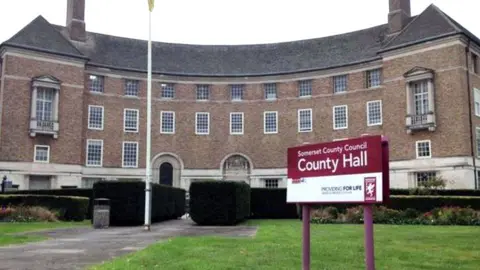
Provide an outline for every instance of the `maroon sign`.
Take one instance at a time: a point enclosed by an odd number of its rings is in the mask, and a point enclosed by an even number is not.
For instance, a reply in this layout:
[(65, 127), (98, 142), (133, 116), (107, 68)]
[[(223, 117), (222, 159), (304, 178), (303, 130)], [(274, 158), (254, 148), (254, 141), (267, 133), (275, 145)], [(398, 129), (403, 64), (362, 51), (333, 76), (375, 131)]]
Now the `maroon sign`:
[(382, 157), (382, 140), (381, 136), (367, 136), (348, 140), (298, 146), (294, 147), (288, 149), (288, 178), (295, 179), (299, 179), (305, 177), (317, 177), (322, 176), (345, 175), (382, 172), (383, 168)]

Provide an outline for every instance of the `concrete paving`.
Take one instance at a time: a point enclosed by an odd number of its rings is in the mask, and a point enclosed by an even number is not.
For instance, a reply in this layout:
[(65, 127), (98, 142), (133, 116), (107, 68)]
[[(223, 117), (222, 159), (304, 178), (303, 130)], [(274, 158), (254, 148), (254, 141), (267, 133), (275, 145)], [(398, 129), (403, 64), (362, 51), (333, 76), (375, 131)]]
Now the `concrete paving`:
[(59, 229), (33, 233), (50, 237), (52, 239), (33, 243), (0, 247), (0, 270), (28, 270), (33, 269), (37, 270), (84, 269), (89, 266), (107, 261), (119, 256), (140, 250), (153, 243), (177, 236), (221, 235), (227, 237), (251, 237), (256, 234), (257, 228), (249, 226), (197, 226), (189, 219), (179, 219), (154, 224), (149, 232), (143, 231), (143, 226), (133, 227), (112, 227), (107, 229), (79, 228)]

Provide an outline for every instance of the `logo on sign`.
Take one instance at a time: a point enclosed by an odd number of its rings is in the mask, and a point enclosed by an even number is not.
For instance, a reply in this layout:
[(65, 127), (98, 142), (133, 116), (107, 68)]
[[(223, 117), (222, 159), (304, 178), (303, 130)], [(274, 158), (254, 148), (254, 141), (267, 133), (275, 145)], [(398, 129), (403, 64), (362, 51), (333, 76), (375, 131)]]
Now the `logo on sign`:
[(364, 195), (365, 201), (376, 201), (376, 177), (365, 177), (364, 180)]
[(298, 179), (292, 179), (292, 184), (297, 184), (304, 183), (306, 182), (304, 178), (300, 178)]

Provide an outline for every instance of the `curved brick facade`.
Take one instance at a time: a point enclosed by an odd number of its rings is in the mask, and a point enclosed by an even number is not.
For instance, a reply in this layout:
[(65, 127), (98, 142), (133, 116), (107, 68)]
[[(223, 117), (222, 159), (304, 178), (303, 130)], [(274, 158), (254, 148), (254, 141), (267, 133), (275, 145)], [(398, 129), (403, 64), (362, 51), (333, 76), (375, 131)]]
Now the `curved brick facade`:
[[(252, 62), (257, 64), (249, 72), (247, 62), (237, 59), (237, 65), (208, 58), (208, 54), (215, 55), (215, 47), (202, 47), (206, 68), (190, 75), (195, 68), (191, 62), (182, 74), (170, 74), (165, 68), (176, 69), (174, 63), (157, 66), (152, 85), (152, 160), (153, 180), (187, 188), (192, 181), (203, 178), (247, 180), (253, 186), (286, 186), (286, 149), (294, 145), (361, 136), (365, 134), (382, 134), (389, 137), (391, 148), (391, 187), (416, 187), (426, 176), (438, 175), (446, 178), (451, 188), (475, 188), (476, 127), (480, 125), (475, 106), (480, 80), (475, 55), (480, 53), (476, 38), (461, 33), (410, 46), (402, 35), (414, 36), (415, 24), (427, 19), (440, 28), (448, 18), (435, 6), (431, 6), (418, 16), (410, 17), (409, 1), (394, 1), (393, 5), (398, 2), (408, 16), (399, 18), (392, 15), (389, 24), (343, 36), (308, 41), (310, 48), (304, 48), (297, 43), (262, 46), (234, 46), (227, 48), (233, 55), (261, 53), (286, 53), (287, 48), (300, 48), (311, 53), (318, 49), (320, 55), (326, 41), (362, 43), (371, 38), (373, 46), (365, 52), (348, 51), (352, 62), (346, 65), (340, 56), (330, 56), (328, 69), (314, 59), (288, 60), (297, 70), (286, 68), (278, 61), (261, 69), (262, 55)], [(55, 42), (57, 53), (27, 49), (17, 44), (28, 41), (28, 27), (2, 45), (0, 168), (20, 189), (71, 186), (88, 186), (100, 179), (126, 179), (143, 180), (145, 173), (146, 103), (146, 72), (132, 70), (137, 63), (118, 60), (119, 66), (107, 68), (115, 59), (99, 55), (88, 46), (105, 46), (105, 36), (81, 31), (58, 26), (52, 26), (42, 18), (37, 18), (32, 25), (57, 39), (74, 40), (70, 43)], [(200, 51), (196, 46), (176, 45), (193, 58)], [(113, 37), (111, 41), (122, 46), (134, 46), (131, 41)], [(222, 62), (224, 74), (214, 74)], [(68, 8), (85, 8), (81, 2)], [(83, 16), (82, 12), (70, 12), (71, 16)], [(157, 52), (169, 52), (171, 44)], [(85, 24), (73, 24), (70, 28), (81, 27)], [(40, 47), (49, 44), (25, 44)], [(45, 87), (53, 91), (43, 93)], [(401, 32), (391, 32), (400, 27)]]

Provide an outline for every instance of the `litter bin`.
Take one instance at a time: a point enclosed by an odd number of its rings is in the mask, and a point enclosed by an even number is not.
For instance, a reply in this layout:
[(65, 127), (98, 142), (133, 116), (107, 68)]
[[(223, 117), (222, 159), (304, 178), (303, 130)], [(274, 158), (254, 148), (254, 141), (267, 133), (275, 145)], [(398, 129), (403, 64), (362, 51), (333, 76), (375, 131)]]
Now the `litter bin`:
[(98, 199), (94, 199), (93, 218), (93, 227), (96, 229), (103, 228), (107, 228), (109, 227), (110, 217), (110, 200), (106, 198), (96, 198)]

